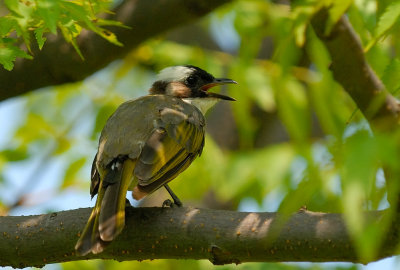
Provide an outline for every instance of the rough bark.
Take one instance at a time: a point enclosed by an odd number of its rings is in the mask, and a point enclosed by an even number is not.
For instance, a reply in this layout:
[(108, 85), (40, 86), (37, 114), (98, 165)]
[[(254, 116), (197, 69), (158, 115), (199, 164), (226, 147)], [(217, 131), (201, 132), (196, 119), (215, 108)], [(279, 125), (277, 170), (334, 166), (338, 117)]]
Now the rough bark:
[[(129, 208), (127, 210), (126, 226), (121, 235), (100, 254), (82, 257), (75, 255), (74, 246), (91, 210), (90, 208), (72, 210), (36, 216), (12, 216), (0, 217), (0, 265), (16, 267), (41, 266), (45, 264), (86, 259), (114, 259), (119, 261), (155, 259), (208, 259), (214, 264), (221, 264), (249, 262), (308, 261), (316, 262), (331, 261), (362, 262), (357, 256), (341, 214), (333, 214), (299, 211), (286, 219), (278, 213), (254, 213), (192, 208)], [(388, 241), (376, 259), (396, 254), (397, 235), (394, 231), (389, 233)], [(385, 212), (366, 212), (370, 222), (380, 222)]]
[(125, 46), (119, 48), (91, 32), (85, 31), (78, 39), (79, 48), (85, 58), (84, 62), (78, 55), (72, 47), (66, 43), (61, 35), (55, 36), (50, 35), (41, 51), (33, 44), (33, 60), (21, 59), (16, 60), (14, 69), (10, 72), (0, 66), (0, 101), (23, 94), (32, 90), (47, 86), (79, 81), (99, 70), (115, 60), (121, 58), (134, 48), (147, 39), (173, 28), (187, 23), (205, 15), (224, 3), (230, 2), (230, 0), (172, 0), (168, 1), (160, 0), (126, 0), (114, 10), (115, 15), (107, 15), (107, 19), (120, 21), (132, 29), (113, 27), (109, 28)]

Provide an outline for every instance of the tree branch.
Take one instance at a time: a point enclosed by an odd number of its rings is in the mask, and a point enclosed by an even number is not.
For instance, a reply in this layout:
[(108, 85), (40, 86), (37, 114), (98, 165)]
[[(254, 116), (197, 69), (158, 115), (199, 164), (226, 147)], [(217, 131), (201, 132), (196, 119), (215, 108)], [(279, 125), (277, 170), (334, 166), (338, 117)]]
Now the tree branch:
[[(399, 128), (400, 118), (400, 102), (388, 92), (380, 80), (369, 65), (365, 57), (361, 41), (357, 34), (346, 17), (342, 16), (333, 28), (331, 32), (326, 35), (325, 30), (329, 18), (328, 9), (322, 8), (312, 19), (311, 24), (318, 37), (323, 43), (327, 49), (331, 57), (332, 62), (330, 67), (334, 78), (352, 98), (368, 121), (372, 130), (376, 131), (392, 133), (394, 130)], [(384, 168), (385, 175), (388, 193), (388, 200), (391, 206), (400, 210), (400, 183), (398, 180), (400, 176), (398, 172)]]
[[(304, 261), (320, 262), (325, 261), (337, 261), (360, 262), (348, 234), (343, 218), (340, 214), (330, 214), (305, 211), (300, 211), (286, 218), (276, 213), (252, 213), (192, 208), (138, 208), (128, 207), (126, 218), (126, 227), (122, 233), (103, 253), (82, 257), (75, 255), (74, 246), (91, 210), (90, 208), (72, 210), (37, 216), (10, 216), (0, 217), (0, 265), (16, 267), (41, 266), (45, 264), (86, 259), (114, 259), (120, 261), (154, 259), (208, 259), (214, 264), (221, 264), (249, 262)], [(387, 242), (376, 259), (394, 255), (398, 238), (396, 232), (390, 232)], [(386, 212), (382, 211), (365, 213), (369, 221), (379, 223)]]
[(61, 35), (49, 35), (41, 52), (33, 42), (32, 48), (34, 60), (17, 59), (14, 69), (10, 72), (0, 67), (0, 101), (23, 94), (35, 89), (47, 86), (79, 81), (99, 70), (113, 61), (122, 57), (145, 40), (175, 27), (188, 23), (205, 15), (221, 5), (232, 0), (172, 0), (168, 1), (160, 0), (126, 0), (114, 10), (115, 15), (107, 15), (106, 19), (111, 19), (120, 21), (133, 29), (113, 27), (109, 28), (125, 46), (117, 47), (92, 32), (86, 31), (81, 34), (78, 39), (79, 47), (85, 58), (83, 62), (73, 48), (73, 47), (66, 43)]
[(400, 118), (400, 107), (399, 103), (385, 88), (383, 84), (366, 61), (362, 45), (359, 38), (346, 17), (342, 16), (329, 34), (325, 33), (326, 25), (329, 18), (327, 8), (322, 8), (312, 19), (312, 25), (317, 35), (327, 49), (331, 57), (332, 62), (330, 68), (336, 81), (341, 84), (345, 91), (350, 95), (361, 111), (370, 123), (372, 128), (383, 131), (393, 131), (393, 127), (398, 126)]

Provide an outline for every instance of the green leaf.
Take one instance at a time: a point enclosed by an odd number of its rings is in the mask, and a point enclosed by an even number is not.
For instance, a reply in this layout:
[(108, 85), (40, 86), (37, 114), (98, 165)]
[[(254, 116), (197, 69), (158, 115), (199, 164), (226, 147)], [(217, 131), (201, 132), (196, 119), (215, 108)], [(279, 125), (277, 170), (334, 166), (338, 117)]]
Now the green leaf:
[(37, 10), (37, 14), (44, 23), (44, 27), (46, 27), (54, 34), (58, 33), (57, 32), (57, 21), (59, 20), (60, 12), (60, 5), (56, 2), (58, 1), (50, 0), (40, 0), (42, 1), (38, 1)]
[(26, 124), (20, 127), (15, 134), (14, 137), (24, 144), (29, 144), (36, 140), (48, 139), (49, 137), (53, 138), (57, 136), (57, 132), (56, 128), (47, 121), (43, 115), (36, 114), (31, 112), (28, 116), (26, 120)]
[(376, 253), (381, 245), (382, 241), (384, 238), (383, 236), (386, 232), (387, 227), (383, 227), (381, 222), (379, 223), (370, 223), (366, 218), (363, 211), (362, 211), (365, 200), (365, 194), (360, 183), (354, 182), (344, 188), (343, 199), (343, 213), (346, 224), (349, 230), (357, 248), (356, 250), (360, 258), (365, 261), (369, 261), (376, 257)]
[(8, 43), (4, 43), (5, 39), (0, 39), (0, 64), (4, 66), (5, 69), (10, 71), (12, 70), (14, 66), (14, 62), (16, 59), (16, 57), (22, 57), (28, 59), (32, 59), (32, 56), (26, 53), (26, 52), (19, 48)]
[(44, 38), (43, 35), (43, 34), (45, 30), (43, 27), (41, 27), (34, 30), (35, 37), (37, 41), (40, 51), (41, 50), (46, 40), (45, 36)]
[(33, 15), (34, 8), (33, 3), (27, 1), (9, 0), (5, 0), (6, 6), (10, 9), (11, 13), (10, 17), (13, 17), (16, 22), (15, 26), (15, 30), (18, 36), (23, 38), (25, 44), (28, 50), (31, 51), (30, 46), (30, 29), (31, 25), (34, 20)]
[(265, 196), (267, 192), (273, 190), (283, 182), (288, 173), (288, 170), (293, 160), (295, 153), (293, 148), (290, 144), (282, 143), (259, 150), (245, 151), (240, 151), (230, 156), (224, 171), (224, 181), (220, 181), (215, 189), (224, 199), (231, 199), (236, 196), (245, 197), (249, 195), (244, 192), (246, 191), (256, 196), (256, 199), (260, 201)]
[(63, 6), (66, 12), (68, 12), (69, 18), (77, 22), (82, 22), (86, 24), (89, 28), (92, 24), (90, 14), (85, 8), (85, 7), (81, 5), (76, 2), (64, 1)]
[(19, 9), (19, 1), (17, 0), (4, 0), (4, 3), (9, 10), (13, 12), (18, 13)]
[(28, 156), (27, 149), (25, 148), (18, 148), (16, 149), (7, 149), (0, 152), (0, 156), (2, 156), (8, 161), (18, 161), (26, 159)]
[(0, 38), (5, 37), (9, 34), (12, 29), (15, 28), (16, 21), (10, 16), (5, 16), (7, 17), (0, 17)]
[(307, 97), (304, 89), (301, 84), (294, 80), (287, 79), (281, 78), (276, 87), (279, 90), (275, 92), (275, 94), (278, 100), (279, 113), (280, 117), (285, 125), (290, 135), (295, 141), (301, 145), (306, 141), (310, 134), (311, 128), (309, 107)]
[(99, 28), (100, 27), (95, 27), (91, 29), (93, 31), (111, 43), (118, 46), (123, 46), (123, 44), (118, 41), (116, 35), (113, 33), (105, 29)]
[(396, 1), (387, 7), (383, 14), (379, 18), (377, 26), (375, 30), (375, 35), (373, 39), (368, 44), (365, 49), (367, 51), (378, 42), (378, 40), (384, 37), (395, 24), (397, 21), (400, 15), (400, 1)]
[[(128, 28), (121, 23), (116, 21), (97, 18), (98, 13), (109, 12), (110, 0), (100, 0), (86, 1), (80, 0), (76, 1), (32, 0), (25, 1), (15, 0), (4, 0), (5, 6), (11, 12), (4, 17), (0, 17), (0, 38), (6, 37), (14, 30), (18, 38), (14, 40), (14, 44), (18, 42), (21, 36), (28, 51), (31, 52), (31, 34), (34, 33), (39, 48), (42, 49), (47, 39), (43, 36), (47, 31), (57, 35), (57, 27), (59, 27), (66, 41), (71, 44), (82, 59), (84, 58), (78, 46), (76, 39), (80, 34), (83, 27), (84, 28), (92, 31), (108, 41), (118, 46), (122, 46), (114, 33), (100, 27), (101, 25), (123, 27)], [(16, 54), (9, 49), (3, 49), (1, 63), (8, 70), (12, 69)]]
[(353, 2), (353, 0), (335, 0), (331, 2), (332, 7), (331, 5), (329, 9), (329, 14), (330, 16), (325, 31), (326, 34), (330, 33), (333, 27), (338, 21), (340, 18), (346, 11)]
[(393, 59), (386, 68), (382, 76), (382, 80), (385, 85), (387, 90), (391, 93), (394, 94), (399, 90), (400, 86), (400, 60), (398, 59)]
[(115, 111), (116, 107), (112, 105), (108, 104), (106, 104), (99, 109), (97, 114), (93, 131), (92, 136), (92, 138), (97, 138), (98, 134), (103, 128), (107, 120), (114, 111)]
[(363, 225), (364, 221), (363, 214), (363, 204), (365, 200), (365, 194), (364, 189), (361, 183), (357, 182), (351, 182), (344, 187), (343, 202), (343, 210), (346, 223), (349, 227), (350, 231), (354, 234), (358, 234), (362, 232)]
[(306, 29), (308, 25), (311, 18), (315, 12), (319, 10), (321, 4), (314, 0), (300, 0), (298, 1), (292, 1), (292, 10), (291, 15), (293, 23), (293, 32), (296, 43), (296, 45), (300, 47), (304, 45), (305, 41), (305, 37)]
[(73, 20), (68, 20), (68, 22), (63, 24), (64, 25), (59, 25), (59, 27), (64, 37), (67, 42), (71, 43), (71, 44), (82, 60), (84, 59), (84, 58), (77, 44), (76, 40), (76, 36), (78, 36), (81, 30), (81, 28), (79, 25), (75, 25)]
[(400, 15), (400, 1), (396, 1), (387, 7), (385, 11), (379, 19), (377, 27), (375, 31), (375, 37), (379, 39), (381, 37), (391, 29), (398, 19)]
[(86, 161), (86, 159), (87, 158), (84, 157), (80, 158), (71, 163), (66, 171), (63, 183), (61, 187), (62, 189), (67, 187), (73, 185), (76, 179), (76, 176), (81, 168), (85, 165)]
[(122, 22), (111, 20), (107, 20), (99, 18), (100, 19), (96, 19), (96, 25), (101, 26), (115, 26), (127, 29), (132, 29), (132, 27), (127, 26), (122, 23)]
[(253, 100), (257, 103), (259, 107), (266, 111), (270, 112), (276, 109), (276, 105), (273, 91), (271, 87), (271, 83), (269, 77), (265, 73), (264, 68), (254, 66), (246, 69), (245, 71), (246, 87), (253, 90), (249, 92), (249, 95), (253, 97)]
[(67, 151), (71, 146), (71, 141), (67, 139), (69, 138), (63, 137), (59, 137), (61, 138), (57, 138), (57, 147), (54, 151), (54, 154), (59, 155)]
[[(384, 238), (382, 236), (385, 232), (386, 228), (379, 222), (379, 227), (373, 227), (378, 224), (369, 223), (365, 218), (364, 212), (366, 208), (371, 209), (372, 204), (378, 207), (379, 203), (383, 200), (384, 194), (376, 194), (377, 176), (377, 171), (381, 168), (388, 168), (389, 171), (398, 169), (398, 162), (399, 158), (397, 150), (398, 142), (398, 137), (393, 134), (382, 134), (376, 131), (373, 136), (366, 130), (359, 130), (354, 134), (347, 138), (335, 159), (340, 167), (341, 179), (343, 190), (343, 210), (346, 223), (357, 247), (357, 251), (362, 259), (367, 261), (376, 256), (377, 249)], [(370, 204), (374, 199), (378, 202)]]

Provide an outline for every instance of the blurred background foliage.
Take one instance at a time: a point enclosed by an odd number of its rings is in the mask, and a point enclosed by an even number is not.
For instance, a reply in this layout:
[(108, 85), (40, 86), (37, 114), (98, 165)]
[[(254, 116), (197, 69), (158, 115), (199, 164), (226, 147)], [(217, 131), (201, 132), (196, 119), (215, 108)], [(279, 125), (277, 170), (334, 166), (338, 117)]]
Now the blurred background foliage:
[[(363, 43), (368, 61), (393, 95), (399, 97), (400, 79), (400, 68), (398, 35), (400, 10), (400, 1), (359, 0), (355, 1), (298, 1), (291, 7), (287, 1), (238, 0), (226, 5), (193, 24), (186, 25), (145, 42), (124, 58), (111, 64), (82, 82), (42, 89), (20, 97), (4, 101), (0, 105), (1, 124), (0, 137), (0, 214), (25, 215), (82, 207), (92, 206), (89, 196), (90, 166), (96, 150), (99, 133), (107, 119), (121, 102), (146, 94), (157, 72), (166, 66), (184, 64), (196, 65), (219, 77), (227, 77), (236, 80), (240, 85), (221, 89), (238, 100), (233, 103), (220, 103), (207, 115), (208, 133), (203, 154), (170, 185), (186, 205), (245, 211), (279, 211), (289, 214), (304, 206), (313, 211), (330, 212), (343, 212), (359, 249), (360, 256), (367, 258), (374, 255), (386, 228), (378, 228), (364, 222), (361, 211), (387, 208), (385, 178), (382, 168), (389, 168), (397, 173), (400, 160), (398, 148), (399, 132), (395, 128), (391, 134), (372, 134), (368, 124), (351, 99), (333, 79), (329, 68), (330, 58), (322, 43), (318, 40), (309, 24), (311, 16), (321, 5), (331, 3), (330, 13), (332, 24), (345, 12)], [(204, 269), (215, 267), (205, 261), (158, 261), (152, 262), (129, 262), (119, 263), (107, 261), (71, 262), (52, 267), (65, 269), (152, 268), (175, 269), (179, 268)], [(356, 269), (362, 266), (347, 265), (285, 264), (243, 264), (238, 269)], [(160, 205), (167, 194), (151, 196), (139, 205)], [(231, 269), (235, 266), (225, 266), (218, 269)]]

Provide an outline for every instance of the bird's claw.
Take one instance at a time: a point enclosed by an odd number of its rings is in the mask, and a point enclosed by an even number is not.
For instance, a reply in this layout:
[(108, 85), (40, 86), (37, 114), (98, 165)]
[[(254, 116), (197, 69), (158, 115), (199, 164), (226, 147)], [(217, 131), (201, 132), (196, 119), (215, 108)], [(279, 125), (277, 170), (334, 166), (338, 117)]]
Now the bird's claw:
[(182, 205), (182, 204), (179, 200), (178, 202), (174, 201), (174, 202), (169, 199), (167, 199), (163, 202), (162, 207), (163, 208), (168, 207), (173, 208), (174, 206), (181, 207)]
[(162, 208), (169, 207), (173, 207), (173, 202), (169, 199), (167, 199), (163, 202), (162, 207)]

